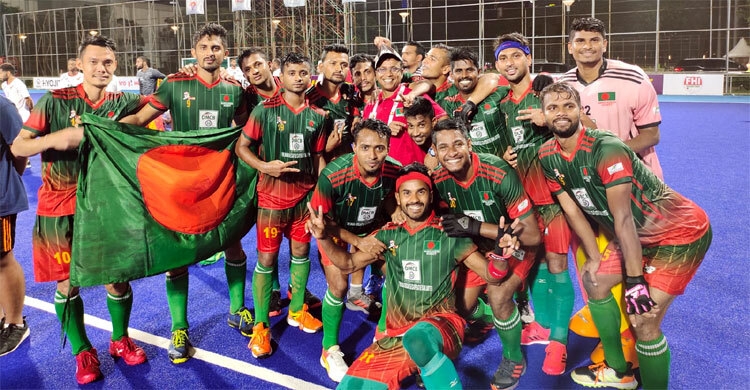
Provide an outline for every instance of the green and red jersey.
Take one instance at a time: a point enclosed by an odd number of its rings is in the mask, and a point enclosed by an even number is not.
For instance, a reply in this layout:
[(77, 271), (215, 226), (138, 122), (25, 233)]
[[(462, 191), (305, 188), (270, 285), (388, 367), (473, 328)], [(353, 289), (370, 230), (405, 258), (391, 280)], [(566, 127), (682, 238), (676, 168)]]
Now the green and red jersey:
[[(510, 222), (514, 219), (519, 218), (523, 219), (531, 215), (533, 205), (525, 193), (521, 181), (515, 171), (502, 159), (494, 155), (472, 153), (472, 178), (466, 182), (457, 181), (443, 166), (439, 167), (431, 174), (436, 190), (440, 197), (440, 206), (452, 213), (463, 213), (483, 222), (498, 224), (500, 217), (504, 217), (506, 222)], [(492, 250), (495, 241), (481, 238), (476, 240), (482, 251)]]
[(318, 179), (318, 183), (312, 197), (311, 204), (316, 210), (319, 206), (323, 206), (323, 212), (328, 214), (341, 227), (354, 234), (368, 234), (387, 221), (383, 208), (383, 203), (386, 198), (393, 196), (397, 174), (401, 166), (394, 160), (387, 158), (383, 165), (380, 175), (373, 182), (368, 182), (361, 176), (356, 155), (350, 152), (334, 160), (325, 167)]
[(383, 254), (386, 265), (386, 279), (387, 302), (386, 327), (390, 336), (401, 335), (418, 321), (435, 313), (456, 312), (454, 287), (456, 266), (477, 249), (470, 238), (452, 238), (443, 232), (439, 219), (433, 213), (423, 224), (414, 229), (410, 229), (407, 224), (397, 224), (389, 223), (375, 233), (375, 237), (386, 245), (387, 249)]
[(275, 87), (275, 92), (271, 95), (266, 95), (251, 84), (244, 89), (247, 94), (248, 102), (248, 112), (252, 112), (254, 108), (261, 104), (266, 100), (271, 98), (281, 93), (281, 85), (280, 81), (278, 77), (272, 77)]
[[(149, 104), (154, 108), (160, 111), (170, 110), (173, 122), (173, 131), (183, 131), (203, 129), (213, 129), (231, 127), (235, 116), (240, 115), (248, 110), (247, 106), (249, 98), (239, 82), (220, 78), (212, 83), (208, 83), (197, 75), (188, 75), (180, 73), (167, 76), (153, 95)], [(237, 123), (237, 125), (244, 125), (244, 123)]]
[(275, 96), (253, 110), (247, 123), (243, 129), (243, 135), (255, 145), (259, 145), (258, 158), (267, 162), (278, 160), (284, 162), (297, 161), (293, 167), (301, 171), (294, 173), (285, 173), (278, 178), (260, 173), (257, 187), (259, 207), (277, 210), (283, 210), (294, 206), (314, 188), (317, 182), (318, 173), (313, 160), (324, 151), (326, 140), (324, 129), (325, 114), (321, 109), (309, 105), (307, 101), (302, 107), (296, 109), (288, 105), (281, 93)]
[(515, 96), (511, 90), (500, 104), (500, 109), (507, 121), (507, 130), (499, 145), (503, 154), (507, 146), (511, 146), (517, 155), (517, 164), (516, 168), (523, 184), (525, 190), (536, 206), (553, 204), (554, 200), (547, 186), (538, 156), (538, 151), (541, 145), (552, 137), (551, 132), (545, 127), (537, 127), (529, 120), (517, 120), (520, 110), (531, 108), (541, 108), (541, 103), (538, 98), (533, 92), (530, 83), (528, 89), (519, 96)]
[(703, 236), (709, 227), (708, 219), (704, 211), (691, 201), (669, 187), (647, 168), (631, 149), (612, 133), (596, 130), (584, 129), (578, 137), (575, 151), (569, 156), (563, 156), (560, 146), (556, 139), (548, 140), (538, 151), (550, 191), (556, 194), (567, 192), (583, 211), (609, 232), (614, 234), (614, 220), (610, 210), (606, 194), (607, 188), (626, 183), (631, 183), (631, 209), (637, 233), (643, 246), (683, 245), (693, 242)]
[[(354, 116), (360, 116), (360, 108), (353, 105), (338, 90), (335, 96), (331, 97), (327, 97), (321, 90), (319, 84), (315, 83), (306, 92), (306, 97), (311, 104), (324, 110), (326, 117), (325, 132), (327, 137), (331, 134), (334, 128), (334, 122), (337, 120), (345, 120), (345, 126), (342, 133), (342, 139), (341, 144), (337, 149), (332, 152), (332, 156), (338, 156), (343, 154), (352, 152), (353, 136), (351, 130)], [(354, 86), (349, 85), (351, 91), (355, 90)]]
[[(508, 93), (509, 89), (505, 87), (498, 87), (486, 98), (477, 105), (477, 111), (471, 123), (469, 134), (472, 144), (472, 150), (477, 153), (487, 153), (502, 157), (505, 150), (501, 141), (505, 137), (506, 129), (505, 117), (500, 114), (499, 107), (502, 100)], [(452, 113), (457, 109), (463, 105), (466, 101), (455, 86), (449, 87), (444, 96), (437, 102), (444, 108), (446, 112)]]
[[(39, 136), (50, 134), (69, 127), (76, 127), (80, 120), (80, 115), (87, 113), (116, 121), (136, 111), (147, 103), (147, 98), (136, 94), (121, 92), (106, 92), (104, 98), (98, 102), (92, 102), (87, 98), (82, 83), (77, 86), (54, 90), (47, 93), (37, 102), (23, 128)], [(41, 153), (42, 165), (42, 184), (39, 190), (37, 214), (41, 216), (55, 217), (75, 214), (76, 188), (80, 166), (77, 149), (62, 151), (49, 149)]]

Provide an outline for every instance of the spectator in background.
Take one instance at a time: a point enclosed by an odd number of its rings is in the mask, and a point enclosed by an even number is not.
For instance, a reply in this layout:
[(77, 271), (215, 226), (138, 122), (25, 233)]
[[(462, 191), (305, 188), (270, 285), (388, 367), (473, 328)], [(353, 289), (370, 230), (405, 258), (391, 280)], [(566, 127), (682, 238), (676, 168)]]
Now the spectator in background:
[(0, 79), (2, 82), (1, 87), (4, 92), (7, 99), (11, 101), (18, 112), (23, 122), (27, 120), (33, 107), (33, 103), (28, 90), (23, 81), (15, 77), (15, 67), (9, 63), (0, 64)]
[(76, 58), (69, 58), (67, 66), (68, 70), (67, 72), (60, 75), (60, 81), (58, 85), (58, 88), (74, 87), (82, 83), (84, 78), (83, 73), (78, 70), (76, 63)]
[(151, 64), (150, 59), (144, 56), (139, 56), (136, 60), (137, 76), (139, 80), (140, 94), (143, 95), (150, 95), (155, 92), (157, 85), (157, 81), (165, 78), (166, 76), (158, 70), (154, 68), (151, 68)]
[(281, 73), (280, 65), (281, 65), (280, 61), (278, 58), (274, 58), (271, 62), (271, 67), (272, 75), (275, 77), (280, 77)]

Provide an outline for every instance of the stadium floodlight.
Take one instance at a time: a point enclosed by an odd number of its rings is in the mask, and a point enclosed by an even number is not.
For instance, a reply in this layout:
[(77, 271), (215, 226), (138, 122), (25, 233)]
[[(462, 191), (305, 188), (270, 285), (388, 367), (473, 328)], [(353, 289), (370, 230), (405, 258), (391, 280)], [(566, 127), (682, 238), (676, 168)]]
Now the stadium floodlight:
[(22, 33), (23, 34), (19, 34), (18, 37), (21, 41), (21, 42), (25, 42), (26, 38), (27, 40), (27, 35)]
[(270, 22), (272, 22), (274, 30), (278, 28), (278, 27), (281, 22), (282, 21), (278, 19), (274, 19)]
[(97, 35), (98, 33), (98, 31), (96, 30), (90, 30), (89, 33), (89, 35), (93, 36), (92, 37)]
[(174, 25), (170, 26), (171, 30), (175, 33), (173, 34), (177, 34), (178, 30), (179, 30), (179, 26), (177, 25)]
[(575, 0), (562, 0), (562, 2), (566, 7), (566, 11), (569, 12), (570, 10), (571, 4), (572, 6), (575, 2)]
[(399, 16), (400, 15), (402, 19), (402, 23), (406, 23), (406, 20), (409, 15), (409, 12), (405, 11), (401, 11), (403, 12), (399, 12)]

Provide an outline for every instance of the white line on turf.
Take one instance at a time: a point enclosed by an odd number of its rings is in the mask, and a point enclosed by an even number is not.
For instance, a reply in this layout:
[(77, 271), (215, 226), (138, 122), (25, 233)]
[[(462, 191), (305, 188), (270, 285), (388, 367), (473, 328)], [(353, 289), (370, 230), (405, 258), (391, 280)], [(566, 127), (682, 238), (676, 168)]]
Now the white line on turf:
[[(248, 363), (199, 348), (194, 348), (195, 352), (193, 358), (243, 374), (292, 389), (328, 389), (315, 383), (308, 382), (295, 377), (276, 372), (269, 369), (253, 365)], [(168, 339), (129, 327), (128, 333), (131, 338), (167, 350), (170, 342)], [(54, 304), (31, 297), (25, 296), (25, 305), (50, 313), (55, 314)], [(112, 328), (111, 322), (85, 313), (84, 321), (87, 325), (111, 332)]]

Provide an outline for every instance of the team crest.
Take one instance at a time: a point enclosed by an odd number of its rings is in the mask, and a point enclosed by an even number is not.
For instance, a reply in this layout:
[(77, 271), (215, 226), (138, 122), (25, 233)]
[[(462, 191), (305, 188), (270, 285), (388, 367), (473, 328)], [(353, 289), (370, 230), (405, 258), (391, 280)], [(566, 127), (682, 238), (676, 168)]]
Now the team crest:
[(184, 91), (183, 94), (183, 99), (186, 103), (186, 107), (191, 107), (191, 101), (194, 101), (196, 98), (190, 95), (189, 91)]
[(565, 175), (560, 173), (556, 167), (554, 170), (555, 176), (558, 182), (563, 186), (565, 186)]
[(76, 127), (78, 127), (80, 124), (81, 123), (80, 116), (78, 116), (76, 111), (75, 110), (71, 110), (69, 119), (70, 119), (71, 126)]
[(389, 244), (388, 249), (394, 257), (395, 255), (396, 257), (396, 250), (398, 249), (398, 245), (396, 245), (394, 240), (390, 240)]
[(277, 116), (276, 120), (277, 128), (280, 131), (284, 131), (285, 129), (285, 127), (286, 121), (282, 120), (280, 116)]
[(448, 193), (449, 207), (452, 208), (456, 208), (456, 203), (457, 199), (453, 197), (451, 193), (449, 191)]
[(423, 252), (427, 255), (436, 255), (440, 253), (440, 242), (438, 241), (430, 240), (426, 240), (423, 244)]
[(230, 94), (222, 94), (221, 97), (221, 105), (225, 107), (230, 107), (234, 105), (233, 96)]
[(347, 205), (351, 207), (356, 199), (357, 199), (357, 197), (352, 195), (350, 192), (347, 196), (346, 201)]
[(486, 191), (483, 191), (481, 197), (482, 195), (482, 197), (481, 201), (484, 205), (489, 206), (493, 205), (495, 202), (490, 193)]
[(581, 174), (584, 181), (589, 182), (591, 181), (591, 177), (590, 175), (587, 167), (581, 167)]

